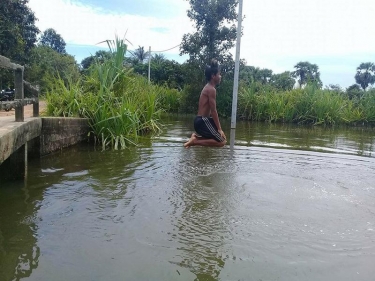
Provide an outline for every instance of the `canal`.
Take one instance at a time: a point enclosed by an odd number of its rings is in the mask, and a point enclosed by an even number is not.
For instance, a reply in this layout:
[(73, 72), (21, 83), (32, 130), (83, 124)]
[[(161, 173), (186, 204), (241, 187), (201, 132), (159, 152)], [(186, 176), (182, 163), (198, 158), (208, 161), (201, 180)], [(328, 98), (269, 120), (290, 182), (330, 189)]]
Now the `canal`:
[[(288, 125), (239, 122), (234, 150), (227, 146), (221, 149), (198, 147), (184, 149), (182, 145), (192, 131), (192, 119), (179, 117), (164, 120), (165, 126), (162, 135), (143, 140), (140, 146), (118, 151), (103, 151), (88, 144), (79, 145), (30, 162), (27, 180), (3, 184), (0, 188), (0, 280), (243, 280), (373, 280), (375, 273), (375, 129), (306, 127)], [(229, 137), (229, 123), (223, 123)]]

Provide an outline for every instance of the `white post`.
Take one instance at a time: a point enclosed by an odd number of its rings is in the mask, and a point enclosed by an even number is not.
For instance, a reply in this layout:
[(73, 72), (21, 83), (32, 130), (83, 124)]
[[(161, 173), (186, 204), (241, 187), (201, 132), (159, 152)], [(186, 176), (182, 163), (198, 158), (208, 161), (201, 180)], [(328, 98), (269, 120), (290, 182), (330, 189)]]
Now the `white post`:
[(150, 84), (150, 70), (151, 56), (151, 46), (149, 46), (149, 59), (148, 74), (148, 81)]
[(236, 46), (235, 65), (234, 80), (233, 93), (232, 108), (231, 123), (231, 139), (230, 143), (232, 149), (234, 145), (235, 135), (236, 122), (237, 110), (237, 103), (239, 75), (239, 70), (240, 50), (241, 40), (242, 22), (242, 18), (243, 0), (239, 0), (238, 22), (237, 31), (237, 41)]

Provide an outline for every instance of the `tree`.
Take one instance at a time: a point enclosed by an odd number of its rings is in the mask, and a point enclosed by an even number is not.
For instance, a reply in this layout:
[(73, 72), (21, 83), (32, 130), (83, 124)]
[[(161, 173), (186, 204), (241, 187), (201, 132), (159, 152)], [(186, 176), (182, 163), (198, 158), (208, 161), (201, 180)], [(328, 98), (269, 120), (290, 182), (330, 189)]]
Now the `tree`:
[(260, 69), (260, 71), (258, 73), (258, 78), (263, 85), (269, 83), (269, 82), (271, 79), (273, 71), (269, 69)]
[(316, 85), (320, 88), (322, 87), (322, 83), (320, 77), (319, 67), (315, 64), (312, 64), (308, 62), (300, 62), (293, 67), (296, 69), (292, 74), (293, 77), (296, 78), (300, 86), (300, 88), (308, 83), (316, 83)]
[(270, 81), (271, 85), (280, 90), (287, 91), (293, 89), (295, 82), (295, 81), (291, 75), (291, 72), (287, 71), (282, 73), (272, 75), (271, 79)]
[(244, 65), (244, 66), (240, 68), (240, 70), (239, 79), (249, 85), (257, 81), (259, 76), (260, 68), (258, 67)]
[(339, 86), (341, 85), (335, 84), (330, 84), (324, 88), (327, 90), (332, 91), (339, 93), (342, 93), (343, 91), (341, 87)]
[(366, 62), (368, 63), (361, 63), (359, 67), (357, 68), (357, 72), (355, 76), (356, 83), (358, 83), (362, 88), (364, 91), (370, 85), (374, 84), (375, 82), (375, 64), (370, 62)]
[(151, 62), (156, 65), (161, 65), (167, 60), (165, 56), (162, 54), (156, 54), (152, 56), (152, 58)]
[(198, 61), (201, 66), (209, 62), (212, 58), (216, 58), (222, 64), (233, 57), (229, 54), (229, 50), (234, 46), (234, 42), (236, 39), (236, 28), (235, 23), (237, 19), (237, 15), (236, 8), (239, 0), (185, 0), (189, 1), (191, 9), (187, 13), (188, 17), (194, 22), (197, 30), (194, 34), (184, 34), (180, 48), (181, 55), (187, 53), (190, 57), (190, 61)]
[(132, 55), (135, 60), (136, 63), (144, 63), (144, 61), (148, 58), (150, 54), (144, 50), (144, 47), (139, 46), (135, 51), (131, 52), (129, 51)]
[(95, 53), (95, 54), (85, 58), (81, 61), (81, 69), (84, 71), (88, 69), (95, 61), (102, 62), (106, 61), (105, 60), (110, 58), (111, 54), (109, 51), (100, 50)]
[(363, 90), (362, 90), (360, 85), (356, 84), (353, 84), (346, 89), (346, 93), (349, 99), (353, 100), (354, 99), (360, 99), (363, 93)]
[(240, 80), (242, 80), (248, 84), (248, 85), (255, 82), (258, 82), (264, 85), (264, 84), (268, 84), (271, 80), (273, 71), (270, 69), (260, 69), (259, 67), (249, 66), (242, 66), (240, 70)]
[[(171, 60), (166, 59), (164, 55), (160, 54), (156, 54), (152, 57), (150, 66), (151, 74), (151, 78), (150, 76), (152, 82), (161, 85), (166, 85), (171, 88), (182, 89), (184, 85), (184, 78), (183, 74), (182, 67), (177, 61)], [(148, 64), (134, 63), (136, 64), (130, 65), (134, 70), (134, 72), (143, 76), (148, 77)]]
[(49, 47), (61, 54), (66, 54), (66, 52), (65, 48), (66, 44), (64, 40), (59, 33), (58, 35), (55, 30), (51, 28), (50, 28), (46, 30), (45, 30), (41, 36), (40, 41), (39, 40), (40, 45)]
[(0, 0), (0, 54), (7, 57), (13, 61), (22, 64), (27, 63), (29, 54), (37, 40), (37, 34), (39, 33), (39, 29), (35, 25), (36, 18), (34, 14), (27, 5), (28, 0), (17, 1), (11, 0)]
[(183, 87), (185, 82), (183, 74), (181, 65), (177, 62), (173, 60), (166, 60), (161, 63), (156, 60), (151, 65), (151, 80), (156, 83), (160, 85), (164, 84), (171, 88), (173, 88), (181, 90)]
[(79, 69), (77, 64), (73, 56), (59, 53), (49, 47), (40, 45), (33, 49), (30, 55), (30, 61), (29, 65), (26, 69), (25, 74), (25, 80), (26, 80), (32, 83), (40, 85), (40, 88), (43, 94), (49, 89), (49, 84), (51, 79), (58, 77), (58, 76), (66, 82), (71, 79), (74, 81), (79, 78)]

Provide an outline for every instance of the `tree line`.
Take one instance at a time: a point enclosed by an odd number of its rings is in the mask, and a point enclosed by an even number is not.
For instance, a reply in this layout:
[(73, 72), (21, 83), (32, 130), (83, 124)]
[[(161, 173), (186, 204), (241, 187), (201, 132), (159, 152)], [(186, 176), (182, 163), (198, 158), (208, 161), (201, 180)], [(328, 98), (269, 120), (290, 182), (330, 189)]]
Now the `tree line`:
[[(14, 62), (25, 66), (25, 80), (38, 85), (43, 89), (48, 87), (49, 82), (58, 73), (68, 79), (68, 77), (76, 77), (79, 73), (79, 69), (74, 57), (68, 54), (65, 49), (66, 44), (63, 38), (53, 29), (48, 29), (43, 32), (40, 31), (35, 24), (37, 20), (33, 11), (27, 6), (28, 0), (17, 1), (9, 0), (2, 0), (0, 4), (0, 55), (7, 57)], [(0, 68), (0, 88), (13, 87), (13, 74), (9, 71)]]

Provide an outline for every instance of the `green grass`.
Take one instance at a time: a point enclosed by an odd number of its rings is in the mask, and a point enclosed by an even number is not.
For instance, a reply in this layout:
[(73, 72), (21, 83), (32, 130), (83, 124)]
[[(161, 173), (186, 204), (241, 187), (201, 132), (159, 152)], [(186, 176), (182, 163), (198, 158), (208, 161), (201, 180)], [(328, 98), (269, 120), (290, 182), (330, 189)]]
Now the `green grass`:
[(107, 41), (112, 55), (111, 58), (101, 63), (96, 61), (90, 68), (88, 74), (75, 81), (64, 82), (60, 77), (55, 78), (46, 96), (47, 104), (47, 116), (82, 117), (88, 118), (92, 133), (96, 142), (104, 148), (109, 147), (116, 149), (124, 148), (129, 145), (136, 145), (140, 135), (159, 133), (161, 126), (159, 119), (161, 112), (178, 112), (180, 95), (178, 91), (151, 84), (144, 78), (135, 74), (131, 70), (124, 67), (123, 62), (127, 47), (123, 40), (117, 38), (113, 41)]
[(369, 123), (375, 123), (375, 90), (366, 92), (359, 102), (351, 100), (344, 94), (333, 91), (317, 89), (314, 85), (309, 85), (303, 89), (296, 89), (284, 92), (270, 89), (263, 91), (253, 85), (249, 87), (242, 87), (239, 94), (239, 106), (238, 110), (240, 118), (249, 120), (273, 122), (279, 122), (320, 125), (348, 124)]

